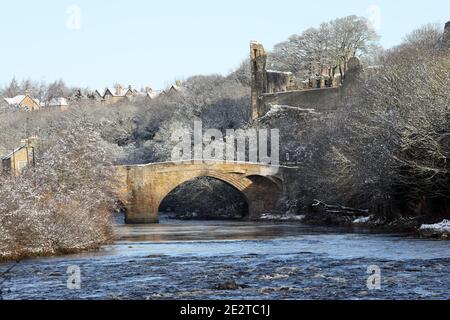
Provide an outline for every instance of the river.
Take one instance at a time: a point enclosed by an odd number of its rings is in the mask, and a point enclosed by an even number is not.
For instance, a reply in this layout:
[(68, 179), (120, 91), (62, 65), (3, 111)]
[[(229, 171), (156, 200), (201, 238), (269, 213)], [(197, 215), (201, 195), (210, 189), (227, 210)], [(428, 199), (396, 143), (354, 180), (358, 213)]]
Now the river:
[[(4, 277), (2, 299), (297, 299), (450, 299), (450, 246), (448, 242), (416, 239), (406, 235), (385, 235), (366, 233), (361, 230), (341, 230), (306, 226), (292, 223), (261, 223), (234, 221), (183, 221), (164, 219), (160, 225), (135, 226), (117, 225), (118, 240), (114, 244), (105, 246), (98, 251), (61, 257), (32, 259), (20, 262)], [(377, 266), (381, 272), (381, 289), (369, 290), (367, 283), (369, 266)], [(67, 286), (67, 270), (72, 265), (80, 269), (80, 290), (70, 290)], [(0, 264), (0, 272), (7, 270), (12, 264)], [(223, 286), (227, 283), (232, 283), (236, 288)]]

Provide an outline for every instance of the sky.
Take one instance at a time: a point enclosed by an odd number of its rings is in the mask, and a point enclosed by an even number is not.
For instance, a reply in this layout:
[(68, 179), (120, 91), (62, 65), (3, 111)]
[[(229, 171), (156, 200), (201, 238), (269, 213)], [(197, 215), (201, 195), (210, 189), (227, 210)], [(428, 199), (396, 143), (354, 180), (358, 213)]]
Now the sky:
[(3, 2), (0, 7), (0, 86), (7, 84), (15, 76), (18, 80), (27, 79), (50, 82), (62, 78), (69, 86), (97, 88), (111, 86), (115, 83), (134, 86), (139, 88), (149, 86), (155, 89), (162, 89), (180, 79), (199, 74), (227, 74), (237, 67), (249, 55), (249, 41), (254, 40), (261, 41), (268, 51), (277, 43), (285, 40), (291, 35), (335, 18), (353, 14), (368, 17), (381, 37), (381, 44), (386, 48), (399, 44), (404, 36), (416, 28), (428, 23), (439, 23), (443, 27), (445, 22), (450, 20), (450, 0), (413, 1), (409, 0), (323, 0), (319, 1), (281, 0), (122, 0), (15, 0)]

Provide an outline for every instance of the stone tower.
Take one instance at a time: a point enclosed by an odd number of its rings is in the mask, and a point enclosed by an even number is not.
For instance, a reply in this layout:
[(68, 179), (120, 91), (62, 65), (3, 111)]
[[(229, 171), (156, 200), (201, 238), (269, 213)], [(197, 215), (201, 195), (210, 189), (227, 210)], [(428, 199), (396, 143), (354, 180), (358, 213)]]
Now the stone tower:
[(359, 83), (361, 75), (363, 71), (363, 67), (361, 62), (359, 58), (355, 57), (353, 57), (348, 60), (347, 65), (347, 69), (345, 73), (345, 77), (344, 86), (354, 85), (355, 84)]
[(251, 88), (252, 106), (252, 120), (255, 120), (260, 117), (264, 115), (263, 105), (261, 99), (260, 100), (261, 95), (267, 91), (267, 75), (266, 71), (267, 55), (262, 44), (252, 41), (250, 44), (250, 49), (251, 51), (250, 56), (252, 84)]

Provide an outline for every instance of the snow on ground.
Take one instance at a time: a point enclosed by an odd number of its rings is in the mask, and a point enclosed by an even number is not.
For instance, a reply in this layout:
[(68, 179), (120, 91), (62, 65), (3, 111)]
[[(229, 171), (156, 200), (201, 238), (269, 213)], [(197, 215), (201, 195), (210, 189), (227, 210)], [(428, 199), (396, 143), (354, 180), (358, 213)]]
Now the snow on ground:
[(271, 105), (271, 107), (269, 111), (262, 117), (260, 119), (270, 118), (270, 117), (279, 115), (281, 113), (286, 111), (290, 111), (301, 112), (306, 113), (317, 114), (314, 109), (300, 108), (287, 105)]
[(437, 234), (445, 234), (449, 235), (450, 233), (450, 221), (448, 220), (444, 220), (440, 223), (428, 225), (425, 224), (421, 226), (419, 230), (424, 233)]
[(371, 220), (372, 216), (368, 216), (370, 217), (361, 217), (353, 221), (353, 224), (365, 224), (369, 222)]
[(258, 219), (262, 220), (271, 221), (300, 221), (304, 220), (305, 216), (303, 215), (287, 215), (283, 216), (277, 215), (268, 214), (264, 214)]

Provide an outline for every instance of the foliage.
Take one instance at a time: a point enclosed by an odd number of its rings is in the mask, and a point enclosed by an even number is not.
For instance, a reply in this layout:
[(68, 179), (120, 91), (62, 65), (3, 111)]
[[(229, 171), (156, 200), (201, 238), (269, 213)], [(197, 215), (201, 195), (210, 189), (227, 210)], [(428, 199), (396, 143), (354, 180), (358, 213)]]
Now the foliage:
[(325, 71), (329, 76), (334, 77), (337, 72), (344, 74), (347, 62), (350, 58), (367, 56), (378, 47), (377, 44), (378, 36), (375, 31), (371, 28), (365, 18), (354, 16), (348, 16), (348, 17), (336, 19), (326, 23), (322, 23), (318, 28), (311, 28), (305, 31), (300, 35), (293, 35), (285, 42), (280, 43), (276, 45), (274, 51), (270, 56), (271, 66), (278, 69), (292, 72), (298, 75), (304, 79), (311, 79), (318, 75), (321, 76)]
[(112, 156), (116, 152), (115, 148), (104, 142), (93, 124), (88, 122), (84, 114), (79, 112), (72, 112), (59, 118), (57, 122), (49, 124), (46, 135), (41, 137), (35, 150), (36, 166), (27, 168), (18, 178), (7, 175), (0, 176), (0, 259), (20, 258), (24, 256), (74, 252), (89, 248), (95, 248), (112, 238), (111, 216), (115, 203), (113, 188)]

